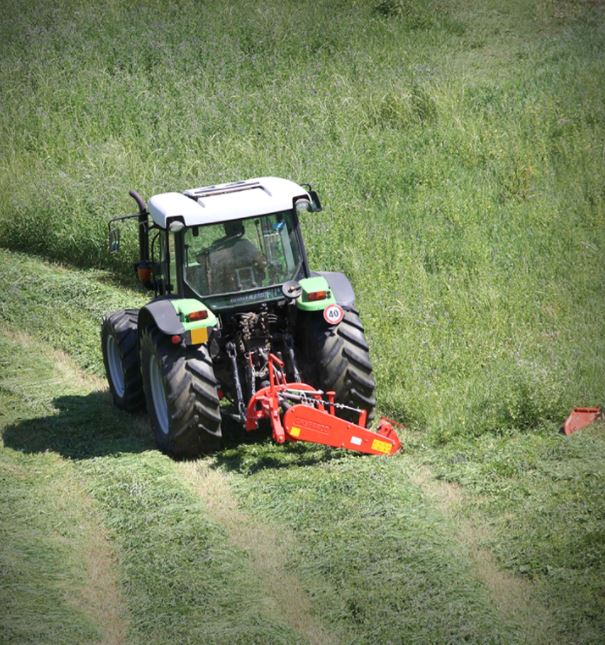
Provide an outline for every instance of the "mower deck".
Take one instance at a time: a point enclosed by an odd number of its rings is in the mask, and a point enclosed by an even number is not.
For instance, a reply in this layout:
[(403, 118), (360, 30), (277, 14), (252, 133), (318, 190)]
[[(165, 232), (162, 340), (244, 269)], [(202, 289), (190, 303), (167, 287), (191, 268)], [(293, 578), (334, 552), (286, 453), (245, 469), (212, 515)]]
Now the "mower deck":
[[(334, 402), (334, 392), (324, 392), (316, 389), (307, 384), (298, 382), (288, 383), (283, 372), (284, 362), (271, 353), (269, 359), (269, 385), (256, 392), (247, 405), (245, 427), (248, 432), (258, 428), (258, 422), (263, 419), (269, 419), (271, 425), (273, 438), (279, 445), (288, 441), (305, 441), (368, 454), (383, 455), (394, 455), (402, 446), (391, 422), (382, 417), (375, 431), (367, 428), (367, 414), (365, 410), (360, 410)], [(336, 409), (346, 409), (357, 412), (359, 416), (357, 424), (336, 416)]]

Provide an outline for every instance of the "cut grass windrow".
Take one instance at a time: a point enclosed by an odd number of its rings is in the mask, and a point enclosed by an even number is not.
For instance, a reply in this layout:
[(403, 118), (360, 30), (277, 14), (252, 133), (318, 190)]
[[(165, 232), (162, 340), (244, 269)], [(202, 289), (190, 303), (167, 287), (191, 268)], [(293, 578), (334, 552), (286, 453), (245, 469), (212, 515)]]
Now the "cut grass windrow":
[(290, 553), (293, 569), (306, 586), (312, 589), (321, 617), (345, 634), (344, 641), (360, 643), (397, 642), (509, 642), (521, 639), (521, 634), (498, 615), (483, 585), (475, 576), (464, 545), (457, 544), (450, 524), (401, 472), (397, 459), (360, 458), (302, 446), (282, 447), (266, 444), (240, 447), (218, 458), (221, 467), (234, 472), (234, 487), (241, 502), (260, 524), (267, 522), (284, 523), (292, 536), (293, 544)]
[(553, 425), (530, 433), (499, 437), (486, 437), (473, 441), (456, 442), (436, 450), (424, 445), (418, 436), (411, 435), (408, 439), (416, 459), (429, 465), (436, 477), (462, 487), (459, 511), (462, 522), (489, 526), (488, 530), (479, 531), (481, 546), (493, 554), (499, 567), (525, 582), (537, 607), (535, 622), (540, 620), (542, 606), (547, 609), (562, 641), (578, 643), (600, 643), (605, 632), (605, 599), (603, 592), (605, 569), (605, 425), (601, 423), (566, 437)]
[[(3, 449), (0, 453), (0, 470), (2, 482), (0, 489), (1, 544), (0, 555), (3, 583), (0, 588), (4, 616), (1, 633), (3, 642), (79, 642), (95, 639), (108, 644), (123, 643), (128, 629), (128, 613), (118, 582), (114, 550), (101, 517), (74, 464), (53, 452), (30, 454)], [(66, 379), (71, 361), (57, 351), (50, 350), (41, 356), (31, 338), (21, 333), (12, 335), (3, 328), (0, 332), (0, 428), (15, 420), (36, 426), (43, 433), (44, 426), (38, 423), (41, 415), (48, 411), (52, 391), (59, 387), (67, 394), (78, 392), (79, 388)], [(28, 355), (31, 359), (23, 361), (19, 358)]]
[(304, 635), (308, 642), (315, 645), (328, 645), (339, 642), (325, 625), (320, 622), (314, 614), (308, 592), (289, 568), (289, 555), (296, 542), (291, 535), (273, 525), (257, 522), (255, 518), (240, 509), (229, 485), (229, 477), (222, 471), (210, 467), (206, 461), (180, 465), (180, 469), (202, 499), (211, 517), (223, 527), (233, 545), (249, 554), (252, 566), (271, 602), (271, 613), (281, 615), (295, 631)]
[[(144, 452), (149, 443), (139, 435), (127, 416), (113, 411), (107, 393), (91, 393), (77, 368), (64, 365), (60, 375), (43, 352), (34, 352), (13, 340), (16, 334), (3, 334), (0, 348), (3, 362), (4, 446), (2, 453), (8, 485), (2, 487), (11, 523), (4, 523), (3, 557), (21, 563), (7, 569), (6, 590), (14, 599), (5, 628), (10, 639), (44, 642), (122, 639), (126, 624), (117, 623), (109, 634), (105, 634), (105, 621), (111, 619), (113, 606), (119, 615), (130, 615), (128, 639), (134, 642), (295, 642), (302, 640), (281, 620), (263, 615), (264, 598), (243, 552), (230, 546), (221, 527), (209, 521), (202, 502), (181, 480), (173, 462), (155, 452)], [(91, 552), (105, 530), (113, 542), (119, 563), (120, 588), (104, 614), (97, 605), (104, 595), (88, 588), (103, 582), (95, 576), (98, 563), (91, 562)], [(66, 469), (85, 483), (86, 493), (67, 492), (60, 476)], [(95, 531), (78, 515), (85, 514), (91, 505), (103, 520), (105, 527)], [(41, 528), (26, 521), (31, 514), (45, 518)], [(77, 535), (77, 548), (63, 540), (64, 533)], [(38, 378), (44, 383), (52, 382), (52, 389), (39, 389)], [(126, 426), (133, 434), (126, 443), (122, 438)], [(39, 495), (49, 488), (54, 494)], [(60, 544), (54, 549), (55, 533)], [(39, 595), (48, 599), (39, 603)]]
[(532, 583), (528, 580), (500, 568), (492, 552), (484, 546), (485, 540), (490, 536), (486, 527), (472, 522), (462, 514), (463, 494), (459, 485), (435, 479), (428, 467), (417, 467), (412, 460), (407, 463), (416, 467), (410, 476), (411, 481), (418, 486), (426, 497), (434, 503), (444, 515), (452, 520), (452, 528), (459, 542), (467, 549), (468, 557), (473, 564), (475, 574), (489, 592), (491, 600), (501, 615), (508, 621), (517, 625), (519, 631), (530, 643), (554, 643), (557, 639), (556, 619), (536, 598)]
[[(0, 585), (0, 601), (2, 608), (0, 639), (3, 643), (35, 643), (104, 641), (116, 643), (121, 641), (125, 622), (122, 608), (115, 605), (120, 593), (114, 594), (111, 572), (105, 569), (103, 576), (96, 576), (97, 565), (103, 560), (106, 566), (108, 549), (95, 529), (99, 526), (79, 493), (72, 469), (53, 454), (35, 457), (3, 451), (0, 457), (0, 512), (2, 519), (0, 530), (0, 566), (2, 581)], [(92, 544), (101, 549), (100, 559), (92, 552)], [(10, 402), (3, 392), (0, 396), (0, 404), (5, 405)], [(108, 599), (107, 614), (103, 616), (104, 604)]]

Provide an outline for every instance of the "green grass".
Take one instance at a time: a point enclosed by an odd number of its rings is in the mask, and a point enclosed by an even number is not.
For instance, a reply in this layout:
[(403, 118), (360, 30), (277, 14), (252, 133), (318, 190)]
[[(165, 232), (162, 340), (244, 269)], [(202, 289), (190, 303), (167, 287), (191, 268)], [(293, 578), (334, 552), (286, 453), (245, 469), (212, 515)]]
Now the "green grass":
[(106, 267), (130, 277), (136, 242), (132, 233), (120, 257), (108, 258), (105, 245), (106, 221), (112, 215), (134, 210), (126, 191), (133, 187), (145, 194), (264, 174), (275, 174), (315, 183), (324, 200), (326, 212), (304, 222), (312, 267), (345, 271), (353, 282), (372, 346), (382, 408), (445, 441), (456, 435), (529, 428), (561, 417), (573, 403), (599, 403), (605, 386), (604, 287), (605, 173), (601, 164), (605, 113), (603, 4), (576, 0), (534, 2), (403, 0), (322, 3), (241, 1), (234, 4), (180, 2), (167, 7), (151, 1), (135, 8), (126, 3), (4, 3), (5, 18), (0, 29), (0, 83), (3, 107), (0, 123), (0, 245), (86, 266)]
[(110, 274), (106, 271), (90, 270), (76, 274), (57, 264), (48, 266), (22, 254), (16, 255), (0, 249), (0, 262), (7, 287), (0, 296), (0, 318), (14, 328), (33, 333), (56, 348), (67, 352), (76, 359), (80, 367), (97, 374), (104, 374), (99, 343), (100, 321), (105, 314), (120, 308), (141, 306), (149, 300), (146, 295), (128, 288), (117, 290)]
[(57, 377), (51, 361), (41, 352), (31, 352), (9, 338), (0, 336), (3, 372), (0, 387), (4, 447), (0, 452), (4, 484), (0, 496), (4, 520), (2, 533), (3, 593), (9, 611), (1, 623), (7, 642), (80, 642), (99, 639), (103, 624), (88, 623), (68, 602), (82, 584), (95, 585), (95, 580), (83, 581), (82, 564), (69, 544), (63, 544), (60, 537), (78, 530), (69, 514), (85, 513), (87, 508), (62, 509), (54, 492), (64, 470), (74, 471), (83, 483), (118, 553), (120, 587), (130, 619), (129, 642), (286, 643), (297, 642), (297, 636), (277, 617), (266, 615), (262, 608), (263, 596), (242, 552), (230, 547), (221, 528), (208, 520), (202, 502), (177, 475), (174, 462), (150, 449), (150, 437), (133, 428), (128, 416), (113, 411), (108, 393), (90, 392), (89, 386)]
[[(70, 479), (70, 467), (53, 453), (32, 455), (3, 450), (0, 454), (0, 479), (2, 483), (0, 495), (1, 536), (0, 565), (2, 580), (0, 595), (4, 609), (0, 630), (2, 642), (78, 642), (99, 639), (100, 630), (78, 604), (78, 595), (85, 577), (84, 566), (73, 551), (75, 526), (89, 510), (65, 508), (58, 491), (64, 490), (66, 481)], [(36, 365), (16, 364), (13, 359), (15, 344), (0, 334), (0, 425), (4, 428), (13, 421), (29, 423), (40, 429), (39, 418), (47, 412), (47, 393), (57, 384), (51, 360), (40, 357), (36, 359)]]
[[(454, 438), (443, 447), (429, 444), (427, 434), (409, 429), (403, 434), (406, 452), (393, 458), (360, 457), (318, 447), (299, 445), (276, 446), (262, 436), (248, 441), (228, 426), (227, 447), (207, 463), (230, 487), (241, 511), (263, 530), (258, 539), (287, 540), (285, 568), (308, 594), (311, 613), (338, 642), (546, 642), (550, 636), (561, 642), (598, 643), (605, 628), (601, 589), (605, 573), (603, 480), (605, 443), (602, 426), (565, 438), (554, 425), (530, 432)], [(2, 623), (8, 642), (96, 639), (104, 627), (68, 600), (87, 581), (79, 550), (73, 547), (74, 518), (91, 510), (59, 502), (53, 491), (65, 489), (64, 481), (77, 481), (116, 554), (116, 580), (123, 599), (128, 641), (305, 642), (305, 637), (278, 613), (247, 548), (233, 544), (219, 517), (208, 513), (204, 499), (195, 493), (180, 467), (155, 451), (146, 418), (117, 412), (95, 378), (77, 370), (77, 364), (97, 372), (74, 346), (89, 347), (94, 362), (99, 307), (117, 308), (126, 295), (123, 288), (102, 281), (103, 273), (57, 266), (16, 253), (1, 252), (4, 273), (29, 287), (4, 303), (0, 341), (0, 424), (3, 438), (0, 466), (4, 483), (0, 499), (6, 511), (0, 558), (13, 564), (5, 568), (11, 609)], [(529, 625), (523, 612), (503, 612), (501, 604), (511, 588), (498, 589), (498, 567), (512, 576), (508, 586), (520, 585), (544, 613)], [(449, 511), (415, 475), (427, 465), (435, 477), (461, 486), (462, 504)], [(77, 323), (58, 307), (41, 323), (36, 303), (60, 283), (78, 316)], [(477, 572), (476, 550), (480, 547), (494, 559), (495, 592)], [(475, 526), (481, 537), (470, 539), (460, 526)], [(31, 330), (29, 336), (14, 335), (17, 327)], [(44, 273), (46, 282), (24, 280)], [(549, 630), (540, 638), (539, 623)]]
[[(99, 639), (101, 630), (77, 604), (77, 593), (84, 577), (83, 567), (69, 547), (68, 537), (74, 527), (68, 522), (80, 513), (82, 509), (71, 515), (56, 499), (53, 491), (61, 485), (65, 467), (59, 464), (55, 455), (40, 456), (12, 455), (3, 450), (0, 459), (0, 478), (2, 485), (0, 496), (0, 511), (2, 515), (0, 562), (3, 580), (0, 590), (3, 613), (0, 629), (0, 637), (3, 643), (82, 642)], [(0, 400), (3, 406), (10, 402), (1, 391)]]
[[(552, 635), (559, 642), (600, 643), (604, 629), (603, 427), (565, 438), (556, 431), (572, 405), (602, 403), (605, 389), (605, 166), (605, 16), (601, 1), (357, 0), (353, 2), (181, 2), (21, 3), (6, 1), (0, 29), (0, 267), (6, 286), (0, 290), (0, 404), (3, 603), (2, 641), (71, 642), (103, 638), (104, 627), (90, 607), (73, 601), (88, 582), (77, 519), (99, 524), (116, 556), (115, 568), (129, 642), (298, 642), (306, 638), (276, 610), (247, 549), (231, 544), (228, 532), (208, 510), (178, 467), (155, 451), (144, 420), (113, 411), (108, 395), (87, 374), (101, 374), (98, 323), (104, 312), (145, 302), (145, 293), (125, 288), (137, 250), (134, 229), (125, 235), (121, 256), (107, 256), (106, 223), (111, 216), (135, 210), (127, 190), (134, 187), (144, 195), (266, 174), (313, 182), (326, 209), (302, 222), (313, 268), (344, 271), (353, 282), (371, 346), (381, 412), (408, 422), (407, 453), (390, 460), (358, 458), (307, 446), (279, 448), (266, 441), (246, 442), (230, 436), (227, 449), (210, 462), (252, 520), (290, 538), (286, 565), (307, 592), (311, 614), (340, 642), (538, 642)], [(507, 614), (477, 569), (477, 546), (551, 618), (543, 637), (521, 614)], [(461, 490), (460, 507), (449, 513), (414, 476), (423, 467)], [(89, 501), (68, 509), (59, 492), (74, 491)], [(481, 537), (465, 541), (460, 525), (477, 526)]]
[[(243, 505), (255, 513), (259, 522), (269, 521), (284, 523), (292, 533), (296, 545), (291, 556), (296, 569), (311, 589), (325, 621), (340, 628), (344, 635), (342, 642), (370, 643), (397, 642), (510, 642), (519, 638), (512, 625), (500, 620), (481, 583), (473, 577), (465, 548), (452, 538), (451, 529), (425, 499), (417, 487), (402, 478), (397, 461), (376, 460), (352, 457), (331, 460), (327, 463), (299, 467), (295, 462), (284, 468), (280, 448), (264, 447), (263, 453), (271, 455), (280, 466), (262, 468), (253, 476), (237, 476), (235, 485)], [(231, 459), (227, 456), (219, 460), (228, 467)], [(309, 449), (299, 450), (308, 457)]]
[(555, 427), (531, 435), (517, 434), (504, 438), (485, 437), (475, 442), (454, 442), (440, 452), (423, 449), (421, 459), (432, 467), (437, 476), (462, 485), (470, 497), (467, 511), (480, 514), (489, 521), (492, 534), (487, 543), (503, 567), (532, 582), (538, 595), (546, 606), (559, 606), (556, 615), (560, 627), (570, 642), (598, 642), (605, 631), (605, 603), (602, 592), (602, 583), (605, 578), (605, 499), (602, 492), (605, 479), (605, 427), (602, 423), (568, 437), (558, 434)]

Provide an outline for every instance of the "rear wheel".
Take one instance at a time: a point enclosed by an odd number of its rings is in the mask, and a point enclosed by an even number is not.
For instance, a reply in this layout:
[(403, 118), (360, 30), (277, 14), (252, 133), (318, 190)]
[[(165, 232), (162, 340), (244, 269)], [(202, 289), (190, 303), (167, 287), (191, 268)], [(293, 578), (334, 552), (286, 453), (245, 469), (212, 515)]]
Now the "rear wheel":
[[(336, 402), (356, 408), (365, 409), (368, 413), (368, 420), (372, 420), (376, 403), (375, 394), (375, 381), (373, 376), (368, 346), (362, 325), (357, 312), (352, 309), (347, 309), (344, 318), (338, 326), (330, 326), (324, 321), (322, 316), (315, 315), (304, 321), (305, 326), (303, 354), (306, 358), (306, 378), (315, 386), (325, 391), (335, 391)], [(358, 421), (358, 415), (354, 411), (336, 409), (337, 415), (353, 422)]]
[(143, 385), (148, 404), (148, 410), (157, 445), (164, 452), (174, 457), (193, 458), (213, 452), (221, 446), (221, 420), (217, 385), (211, 360), (206, 345), (185, 348), (175, 346), (153, 326), (142, 330), (140, 344)]
[(115, 311), (104, 317), (101, 330), (102, 352), (107, 377), (114, 402), (117, 407), (132, 412), (144, 407), (145, 402), (140, 371), (137, 339), (138, 335), (137, 329), (138, 311), (133, 309)]

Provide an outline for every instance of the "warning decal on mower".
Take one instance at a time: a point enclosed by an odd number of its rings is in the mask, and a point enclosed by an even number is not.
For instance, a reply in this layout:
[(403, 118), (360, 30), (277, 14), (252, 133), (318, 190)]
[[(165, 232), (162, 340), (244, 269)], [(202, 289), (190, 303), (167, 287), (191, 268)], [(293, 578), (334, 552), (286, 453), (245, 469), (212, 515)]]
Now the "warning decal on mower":
[(338, 304), (332, 304), (324, 309), (323, 314), (324, 320), (329, 324), (334, 325), (339, 324), (343, 320), (344, 316), (344, 311)]

